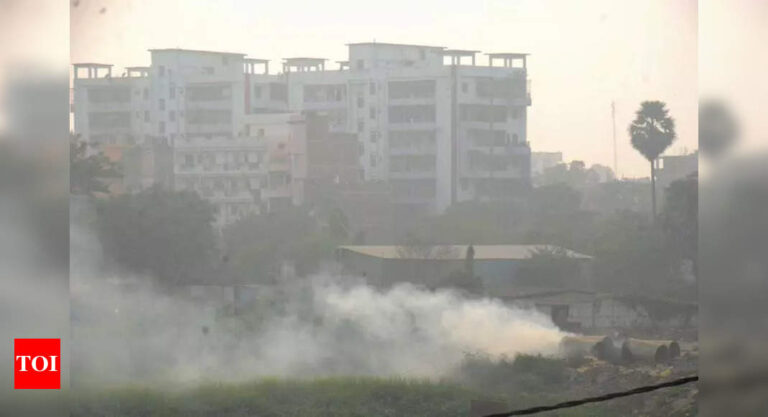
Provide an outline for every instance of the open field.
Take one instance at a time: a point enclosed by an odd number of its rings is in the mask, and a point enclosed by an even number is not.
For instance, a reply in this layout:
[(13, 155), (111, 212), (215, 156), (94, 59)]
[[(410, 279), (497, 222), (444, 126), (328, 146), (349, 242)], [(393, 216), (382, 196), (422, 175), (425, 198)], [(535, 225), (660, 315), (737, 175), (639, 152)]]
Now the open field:
[[(210, 383), (188, 388), (150, 388), (138, 385), (103, 389), (89, 389), (76, 391), (73, 396), (72, 417), (117, 416), (121, 417), (156, 416), (171, 417), (222, 416), (300, 416), (433, 417), (470, 416), (470, 403), (474, 400), (502, 402), (508, 410), (553, 403), (595, 394), (611, 387), (615, 390), (627, 388), (623, 385), (655, 380), (652, 374), (615, 366), (602, 362), (576, 362), (525, 355), (513, 360), (492, 361), (482, 358), (469, 358), (455, 374), (441, 381), (420, 379), (359, 377), (339, 377), (315, 379), (263, 379), (240, 383)], [(549, 415), (577, 417), (652, 416), (695, 416), (694, 387), (684, 387), (598, 405), (584, 406)]]

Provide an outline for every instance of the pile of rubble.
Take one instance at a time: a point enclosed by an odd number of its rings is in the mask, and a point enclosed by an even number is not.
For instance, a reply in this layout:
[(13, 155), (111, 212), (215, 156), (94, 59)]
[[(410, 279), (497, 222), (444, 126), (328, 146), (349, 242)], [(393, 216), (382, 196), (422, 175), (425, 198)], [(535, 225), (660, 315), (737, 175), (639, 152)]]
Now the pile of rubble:
[[(681, 343), (669, 340), (646, 340), (616, 337), (572, 336), (564, 339), (561, 345), (562, 352), (572, 365), (568, 370), (571, 389), (569, 395), (575, 398), (591, 396), (626, 390), (646, 385), (655, 384), (695, 374), (697, 370), (698, 349), (696, 343)], [(696, 398), (698, 391), (695, 384), (663, 390), (652, 393), (616, 400), (605, 405), (620, 410), (626, 415), (645, 416), (688, 416), (696, 414)]]

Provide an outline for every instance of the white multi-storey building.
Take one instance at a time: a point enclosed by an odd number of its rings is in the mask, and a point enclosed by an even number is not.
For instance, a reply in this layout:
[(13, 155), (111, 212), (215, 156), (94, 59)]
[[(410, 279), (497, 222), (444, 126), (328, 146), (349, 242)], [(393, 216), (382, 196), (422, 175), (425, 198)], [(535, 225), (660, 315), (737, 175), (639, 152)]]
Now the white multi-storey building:
[(118, 77), (112, 75), (112, 66), (104, 64), (74, 64), (73, 111), (74, 131), (83, 139), (115, 154), (122, 153), (128, 191), (159, 183), (176, 190), (193, 190), (215, 205), (219, 227), (228, 224), (249, 213), (261, 213), (292, 204), (302, 204), (302, 181), (305, 169), (303, 155), (306, 140), (304, 122), (302, 116), (283, 112), (276, 114), (249, 114), (245, 111), (244, 88), (253, 60), (246, 60), (243, 54), (174, 49), (151, 50), (151, 66), (126, 68), (126, 73)]
[(386, 181), (391, 185), (394, 202), (404, 208), (438, 213), (455, 202), (470, 200), (493, 200), (510, 198), (530, 184), (530, 149), (527, 142), (526, 115), (530, 102), (526, 54), (488, 54), (488, 65), (476, 65), (477, 51), (450, 50), (443, 47), (378, 43), (350, 43), (348, 60), (339, 62), (338, 69), (325, 69), (326, 60), (321, 58), (289, 58), (284, 60), (282, 74), (254, 74), (249, 77), (247, 89), (252, 96), (247, 106), (252, 112), (285, 110), (298, 111), (320, 111), (329, 115), (332, 131), (357, 133), (360, 146), (360, 158), (366, 180)]
[[(270, 74), (268, 60), (247, 58), (242, 54), (174, 49), (151, 49), (151, 67), (129, 68), (124, 77), (98, 76), (99, 71), (111, 72), (111, 66), (96, 64), (75, 64), (74, 96), (75, 131), (92, 142), (138, 144), (161, 141), (173, 148), (173, 170), (165, 172), (165, 182), (189, 185), (189, 173), (181, 170), (193, 148), (213, 152), (213, 148), (236, 150), (233, 158), (253, 170), (243, 175), (268, 179), (258, 182), (260, 199), (278, 191), (263, 192), (262, 186), (277, 184), (282, 176), (261, 163), (258, 174), (252, 159), (264, 154), (269, 159), (269, 144), (282, 141), (260, 140), (248, 124), (271, 113), (283, 114), (282, 118), (260, 120), (268, 124), (280, 119), (289, 133), (283, 141), (291, 160), (291, 174), (283, 179), (292, 191), (290, 201), (301, 204), (301, 179), (306, 161), (297, 117), (284, 114), (318, 112), (327, 115), (330, 131), (357, 135), (364, 180), (388, 182), (395, 205), (408, 210), (437, 213), (454, 203), (469, 200), (494, 200), (511, 198), (530, 184), (530, 150), (527, 140), (527, 107), (531, 104), (525, 54), (487, 54), (488, 65), (477, 65), (478, 51), (452, 50), (443, 47), (378, 43), (349, 43), (348, 60), (338, 62), (337, 68), (326, 68), (327, 59), (302, 57), (284, 59), (280, 74)], [(271, 149), (273, 155), (285, 153), (284, 149)], [(86, 69), (88, 77), (77, 76)]]

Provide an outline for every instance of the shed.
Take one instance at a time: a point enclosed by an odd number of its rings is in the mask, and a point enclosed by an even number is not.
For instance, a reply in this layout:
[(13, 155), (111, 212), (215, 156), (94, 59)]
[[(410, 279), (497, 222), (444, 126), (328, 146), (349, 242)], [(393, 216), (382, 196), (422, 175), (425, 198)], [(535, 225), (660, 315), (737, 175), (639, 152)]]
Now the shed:
[(358, 245), (356, 246), (340, 246), (337, 250), (337, 258), (346, 273), (362, 276), (375, 285), (387, 286), (402, 282), (409, 282), (433, 288), (445, 286), (447, 278), (457, 271), (465, 271), (467, 267), (467, 253), (470, 246), (474, 249), (472, 268), (472, 275), (482, 283), (482, 287), (488, 295), (506, 291), (516, 284), (518, 270), (539, 250), (558, 250), (575, 261), (578, 266), (573, 272), (573, 284), (579, 286), (586, 285), (588, 270), (587, 266), (592, 257), (574, 251), (550, 245), (431, 245), (408, 246), (386, 245)]

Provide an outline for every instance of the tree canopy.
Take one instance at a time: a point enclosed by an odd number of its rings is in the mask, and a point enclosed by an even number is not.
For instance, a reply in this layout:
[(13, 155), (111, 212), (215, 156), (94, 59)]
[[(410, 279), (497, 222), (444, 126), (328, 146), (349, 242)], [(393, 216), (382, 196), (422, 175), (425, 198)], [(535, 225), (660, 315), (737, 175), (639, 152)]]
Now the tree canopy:
[(652, 212), (654, 221), (656, 221), (655, 161), (672, 143), (676, 139), (675, 121), (669, 114), (666, 104), (660, 101), (644, 101), (636, 113), (636, 117), (629, 126), (632, 146), (650, 162), (651, 168), (651, 180)]
[(643, 101), (640, 108), (636, 113), (636, 116), (629, 126), (629, 131), (632, 146), (649, 161), (657, 159), (672, 143), (676, 138), (675, 123), (674, 119), (670, 116), (666, 104), (660, 101)]
[(81, 141), (72, 135), (70, 138), (70, 192), (73, 194), (81, 194), (92, 195), (95, 193), (109, 193), (109, 187), (106, 181), (112, 178), (119, 178), (121, 174), (118, 166), (107, 158), (104, 154), (100, 152), (88, 155), (89, 146), (85, 141)]
[(106, 255), (119, 265), (134, 272), (151, 275), (161, 284), (168, 285), (211, 279), (216, 263), (216, 241), (211, 223), (214, 217), (213, 207), (194, 192), (175, 192), (153, 187), (135, 194), (119, 195), (98, 203), (98, 234)]

